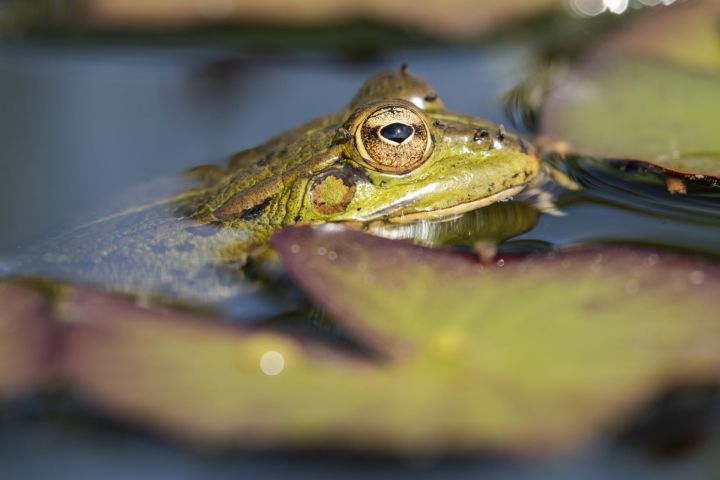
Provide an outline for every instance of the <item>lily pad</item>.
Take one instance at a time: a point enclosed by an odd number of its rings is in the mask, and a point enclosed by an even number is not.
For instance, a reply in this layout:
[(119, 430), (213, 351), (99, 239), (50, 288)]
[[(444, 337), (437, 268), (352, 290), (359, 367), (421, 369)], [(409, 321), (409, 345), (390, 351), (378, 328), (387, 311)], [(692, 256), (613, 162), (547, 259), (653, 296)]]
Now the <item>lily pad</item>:
[(631, 54), (655, 58), (666, 62), (708, 70), (720, 70), (720, 34), (718, 30), (720, 19), (720, 0), (697, 0), (667, 7), (647, 10), (626, 27), (618, 31), (609, 38), (601, 39), (597, 49), (591, 53), (595, 58), (619, 56)]
[[(55, 327), (48, 329), (47, 301), (16, 287), (2, 287), (3, 300), (22, 296), (29, 299), (1, 322), (54, 334), (20, 342), (23, 348), (1, 354), (16, 365), (48, 365), (41, 359), (53, 358), (56, 372), (74, 393), (114, 417), (206, 447), (255, 449), (280, 448), (364, 451), (389, 455), (493, 452), (539, 454), (577, 448), (613, 429), (664, 390), (680, 384), (717, 382), (720, 363), (720, 323), (715, 292), (720, 284), (720, 265), (664, 252), (623, 248), (580, 250), (545, 256), (499, 259), (497, 264), (480, 264), (473, 256), (426, 248), (330, 226), (323, 228), (301, 227), (282, 231), (273, 241), (289, 270), (307, 292), (356, 338), (362, 348), (351, 351), (341, 345), (278, 330), (235, 326), (209, 314), (157, 306), (145, 307), (129, 299), (68, 287), (55, 305)], [(48, 370), (37, 367), (12, 385), (33, 386)]]
[(717, 20), (720, 10), (720, 2), (712, 0), (670, 8), (659, 14), (654, 10), (613, 37), (608, 38), (567, 76), (559, 80), (543, 106), (541, 114), (541, 133), (551, 138), (568, 142), (572, 151), (593, 156), (642, 160), (672, 172), (693, 176), (708, 176), (720, 178), (720, 140), (715, 127), (720, 121), (720, 116), (713, 100), (720, 97), (720, 37)]
[(54, 340), (53, 336), (54, 330), (51, 319), (50, 301), (31, 288), (14, 283), (0, 283), (0, 398), (8, 398), (30, 391), (40, 385), (47, 377), (51, 371)]
[(319, 25), (336, 24), (354, 20), (373, 20), (381, 23), (413, 28), (444, 37), (456, 38), (479, 34), (489, 30), (497, 30), (502, 24), (539, 15), (562, 6), (562, 2), (555, 0), (509, 0), (501, 3), (466, 0), (455, 0), (419, 3), (411, 0), (368, 0), (354, 1), (312, 0), (300, 2), (292, 0), (267, 0), (263, 2), (250, 2), (239, 0), (205, 0), (201, 2), (189, 2), (185, 0), (166, 0), (162, 2), (148, 2), (137, 0), (90, 0), (85, 2), (85, 18), (93, 25), (136, 26), (166, 26), (201, 25), (211, 23), (257, 23), (267, 25)]
[[(337, 349), (275, 332), (244, 330), (213, 323), (211, 318), (162, 309), (138, 307), (129, 302), (89, 292), (77, 291), (66, 306), (75, 325), (66, 336), (63, 369), (75, 392), (94, 405), (145, 428), (152, 428), (205, 447), (258, 449), (265, 448), (322, 449), (326, 451), (354, 450), (385, 455), (479, 451), (499, 448), (498, 439), (516, 451), (546, 450), (558, 428), (547, 431), (513, 418), (514, 406), (505, 404), (503, 391), (481, 392), (467, 376), (481, 372), (468, 369), (453, 355), (390, 363), (366, 357), (351, 356)], [(503, 413), (499, 416), (487, 416), (488, 411)]]
[(348, 361), (335, 357), (329, 349), (307, 347), (298, 339), (277, 333), (248, 330), (220, 324), (211, 317), (161, 308), (143, 308), (123, 299), (79, 290), (69, 299), (74, 326), (67, 334), (63, 368), (75, 391), (96, 404), (146, 427), (154, 427), (198, 444), (209, 445), (258, 447), (286, 443), (302, 443), (315, 432), (316, 425), (337, 417), (323, 402), (322, 371), (330, 374), (332, 384), (343, 384), (342, 364)]
[(705, 261), (656, 251), (619, 248), (580, 250), (540, 257), (498, 259), (498, 263), (484, 266), (465, 256), (403, 244), (343, 230), (302, 228), (282, 231), (274, 243), (296, 280), (347, 329), (396, 361), (391, 367), (398, 382), (424, 376), (428, 398), (416, 396), (414, 402), (432, 399), (430, 384), (444, 389), (443, 401), (432, 400), (441, 410), (413, 422), (438, 422), (438, 416), (452, 423), (439, 423), (463, 439), (464, 446), (518, 448), (575, 446), (612, 427), (666, 388), (688, 382), (716, 382), (720, 356), (720, 321), (714, 292), (720, 281), (720, 267)]

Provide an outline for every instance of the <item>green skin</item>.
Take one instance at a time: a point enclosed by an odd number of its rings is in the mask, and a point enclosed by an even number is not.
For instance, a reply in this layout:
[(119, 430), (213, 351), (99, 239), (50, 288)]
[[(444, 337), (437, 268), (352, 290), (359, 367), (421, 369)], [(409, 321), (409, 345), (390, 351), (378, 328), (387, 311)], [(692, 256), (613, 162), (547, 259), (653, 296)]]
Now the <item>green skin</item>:
[[(172, 187), (167, 193), (155, 185), (131, 198), (136, 203), (139, 195), (145, 202), (99, 218), (29, 252), (12, 273), (89, 283), (115, 291), (142, 292), (195, 302), (212, 303), (241, 293), (241, 267), (248, 254), (266, 245), (273, 232), (286, 225), (337, 222), (381, 231), (390, 223), (404, 223), (425, 219), (442, 220), (513, 196), (538, 177), (542, 166), (534, 150), (522, 140), (487, 121), (448, 111), (431, 86), (403, 70), (376, 74), (368, 80), (344, 110), (306, 123), (274, 138), (260, 146), (237, 154), (226, 168), (211, 166), (195, 168), (184, 177), (165, 181)], [(407, 172), (384, 172), (368, 164), (360, 155), (355, 134), (368, 112), (386, 104), (419, 108), (433, 140), (432, 151), (424, 162)]]

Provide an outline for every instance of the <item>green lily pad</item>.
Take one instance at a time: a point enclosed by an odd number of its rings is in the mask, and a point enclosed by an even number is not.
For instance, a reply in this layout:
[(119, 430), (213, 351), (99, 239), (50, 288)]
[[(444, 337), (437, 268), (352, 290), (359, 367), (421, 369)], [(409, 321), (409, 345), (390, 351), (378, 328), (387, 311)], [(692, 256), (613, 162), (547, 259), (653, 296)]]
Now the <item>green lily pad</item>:
[[(74, 326), (66, 333), (63, 369), (74, 391), (87, 401), (121, 419), (206, 447), (255, 449), (272, 448), (355, 450), (383, 455), (474, 452), (502, 448), (524, 452), (548, 450), (556, 433), (568, 433), (543, 420), (551, 430), (514, 420), (515, 406), (505, 404), (504, 393), (472, 388), (471, 375), (482, 372), (462, 368), (463, 363), (442, 345), (434, 357), (391, 363), (374, 358), (351, 356), (331, 346), (305, 341), (276, 332), (245, 330), (215, 323), (212, 318), (156, 308), (143, 308), (119, 299), (84, 291), (76, 291), (64, 308), (73, 314), (65, 319)], [(501, 412), (501, 416), (486, 416), (488, 411)]]
[[(364, 353), (308, 337), (277, 330), (235, 326), (212, 315), (157, 306), (145, 307), (125, 298), (69, 287), (57, 301), (54, 328), (46, 329), (48, 303), (32, 292), (3, 286), (3, 299), (23, 296), (34, 301), (22, 304), (1, 321), (31, 330), (32, 323), (53, 334), (2, 355), (5, 360), (53, 358), (56, 373), (73, 393), (119, 419), (206, 447), (257, 449), (273, 448), (355, 450), (389, 455), (493, 452), (539, 454), (578, 448), (606, 433), (666, 389), (682, 384), (716, 382), (720, 358), (720, 323), (715, 292), (720, 284), (720, 266), (706, 261), (663, 252), (623, 248), (581, 250), (546, 256), (498, 259), (499, 263), (481, 264), (473, 256), (426, 248), (330, 226), (323, 228), (302, 227), (284, 230), (273, 240), (282, 258), (301, 286), (365, 347)], [(39, 374), (22, 378), (43, 378), (45, 370), (38, 368)]]
[(0, 398), (8, 398), (28, 392), (37, 387), (45, 380), (51, 371), (52, 365), (54, 327), (51, 320), (50, 309), (50, 301), (31, 288), (14, 283), (0, 283)]
[(348, 330), (398, 362), (391, 365), (401, 383), (418, 377), (444, 391), (442, 408), (417, 422), (457, 419), (442, 426), (464, 439), (465, 446), (518, 448), (575, 446), (614, 426), (664, 389), (683, 382), (716, 381), (720, 355), (720, 318), (714, 293), (720, 281), (719, 266), (667, 253), (619, 248), (582, 250), (540, 257), (499, 259), (497, 264), (483, 265), (466, 256), (402, 244), (357, 233), (328, 228), (320, 229), (301, 228), (284, 231), (275, 237), (275, 244), (295, 279)]
[(567, 142), (571, 150), (592, 156), (642, 160), (670, 171), (691, 176), (720, 178), (720, 140), (715, 127), (720, 121), (720, 115), (713, 99), (720, 98), (720, 32), (717, 28), (720, 2), (708, 1), (669, 9), (659, 14), (642, 17), (628, 28), (609, 38), (569, 75), (559, 80), (541, 110), (541, 133), (551, 138)]
[(208, 316), (159, 308), (145, 308), (115, 297), (78, 290), (68, 299), (74, 327), (66, 334), (63, 369), (75, 392), (97, 405), (146, 427), (153, 427), (198, 444), (209, 445), (258, 447), (279, 444), (302, 444), (315, 433), (316, 424), (326, 422), (336, 416), (323, 399), (322, 372), (328, 373), (334, 384), (343, 383), (342, 365), (350, 361), (331, 349), (305, 345), (301, 340), (277, 333), (249, 330), (217, 323), (217, 319)]

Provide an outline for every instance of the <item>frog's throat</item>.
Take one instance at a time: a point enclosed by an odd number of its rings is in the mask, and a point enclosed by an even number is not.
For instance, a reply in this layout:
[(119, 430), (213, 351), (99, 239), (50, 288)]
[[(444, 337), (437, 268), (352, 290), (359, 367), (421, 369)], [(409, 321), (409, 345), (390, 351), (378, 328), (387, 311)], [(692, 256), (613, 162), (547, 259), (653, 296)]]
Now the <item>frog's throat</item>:
[(516, 195), (524, 189), (525, 185), (516, 186), (508, 188), (492, 195), (475, 200), (458, 204), (448, 208), (414, 212), (401, 214), (397, 216), (387, 218), (387, 221), (394, 223), (407, 223), (423, 219), (440, 219), (468, 212), (497, 202), (507, 200)]

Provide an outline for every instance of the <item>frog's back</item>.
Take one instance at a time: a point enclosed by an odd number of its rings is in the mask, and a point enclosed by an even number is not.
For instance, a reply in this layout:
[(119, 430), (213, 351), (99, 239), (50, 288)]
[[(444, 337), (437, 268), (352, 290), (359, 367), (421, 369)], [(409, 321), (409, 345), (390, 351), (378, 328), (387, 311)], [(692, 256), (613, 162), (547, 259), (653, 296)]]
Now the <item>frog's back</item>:
[(209, 166), (193, 169), (190, 173), (163, 179), (139, 186), (96, 212), (92, 220), (79, 223), (59, 234), (30, 247), (11, 260), (1, 262), (0, 276), (29, 276), (91, 285), (109, 290), (136, 294), (141, 293), (172, 299), (206, 304), (219, 302), (247, 291), (249, 286), (243, 281), (242, 266), (246, 252), (251, 246), (266, 240), (270, 233), (262, 218), (249, 218), (232, 228), (196, 220), (198, 211), (215, 208), (234, 195), (264, 182), (272, 186), (272, 180), (290, 169), (298, 167), (329, 144), (338, 116), (330, 116), (314, 120), (273, 138), (258, 147), (238, 153), (225, 168)]
[[(226, 171), (211, 189), (207, 199), (209, 210), (215, 210), (239, 192), (249, 191), (262, 182), (270, 183), (292, 169), (301, 167), (322, 152), (326, 152), (332, 145), (335, 134), (342, 120), (342, 111), (335, 114), (324, 116), (305, 123), (294, 129), (274, 137), (258, 147), (240, 152), (232, 157)], [(279, 188), (278, 184), (270, 188)]]
[(209, 208), (214, 209), (231, 197), (264, 182), (271, 185), (273, 180), (288, 170), (300, 166), (331, 142), (332, 132), (336, 129), (337, 116), (330, 115), (310, 122), (271, 139), (260, 146), (236, 154), (225, 168), (210, 166), (193, 169), (190, 173), (154, 181), (134, 189), (104, 208), (90, 221), (79, 223), (60, 234), (29, 248), (6, 266), (5, 275), (33, 276), (100, 286), (108, 290), (132, 293), (145, 292), (149, 294), (195, 302), (211, 303), (232, 297), (248, 289), (242, 281), (242, 266), (247, 249), (265, 241), (271, 232), (264, 218), (247, 218), (232, 228), (197, 220), (197, 213)]
[[(125, 293), (145, 293), (178, 300), (207, 303), (219, 301), (242, 292), (240, 271), (225, 254), (248, 239), (248, 230), (226, 229), (197, 222), (190, 217), (205, 194), (205, 188), (183, 175), (150, 184), (134, 190), (133, 194), (138, 204), (130, 206), (123, 198), (119, 203), (123, 206), (114, 213), (101, 216), (89, 222), (78, 224), (66, 231), (30, 247), (7, 264), (6, 275), (35, 277), (79, 283)], [(170, 197), (158, 197), (162, 189)]]

